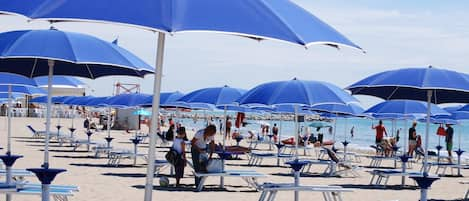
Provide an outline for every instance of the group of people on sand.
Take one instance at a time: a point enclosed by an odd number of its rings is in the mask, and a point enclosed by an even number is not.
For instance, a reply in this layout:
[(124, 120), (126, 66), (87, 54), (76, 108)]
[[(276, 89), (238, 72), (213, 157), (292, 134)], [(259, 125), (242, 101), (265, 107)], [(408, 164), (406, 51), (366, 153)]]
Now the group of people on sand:
[[(379, 121), (378, 125), (374, 126), (372, 124), (372, 129), (376, 130), (376, 134), (375, 141), (377, 147), (381, 147), (384, 151), (384, 156), (391, 156), (394, 149), (393, 149), (396, 145), (399, 139), (399, 133), (397, 133), (396, 137), (390, 138), (383, 138), (388, 135), (386, 130), (381, 119)], [(408, 131), (408, 149), (407, 156), (413, 157), (415, 152), (420, 155), (424, 155), (424, 150), (422, 146), (422, 140), (421, 135), (417, 134), (416, 125), (417, 127), (417, 122), (413, 122), (411, 126)], [(446, 130), (441, 124), (437, 131), (438, 134), (445, 136), (446, 149), (448, 153), (448, 159), (451, 164), (452, 160), (452, 155), (453, 139), (454, 131), (451, 124), (446, 124)]]

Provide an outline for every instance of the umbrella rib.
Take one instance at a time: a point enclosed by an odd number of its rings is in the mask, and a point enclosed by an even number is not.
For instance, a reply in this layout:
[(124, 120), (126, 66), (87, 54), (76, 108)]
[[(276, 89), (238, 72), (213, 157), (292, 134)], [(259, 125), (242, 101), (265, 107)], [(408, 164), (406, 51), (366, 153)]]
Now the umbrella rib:
[(88, 64), (85, 64), (86, 67), (89, 73), (91, 79), (95, 79), (92, 73), (90, 68), (89, 68)]
[(397, 86), (387, 98), (388, 101), (395, 93), (396, 93), (399, 88), (399, 86)]
[(33, 65), (30, 75), (31, 79), (32, 78), (34, 74), (34, 72), (36, 68), (38, 58), (35, 58), (34, 61)]

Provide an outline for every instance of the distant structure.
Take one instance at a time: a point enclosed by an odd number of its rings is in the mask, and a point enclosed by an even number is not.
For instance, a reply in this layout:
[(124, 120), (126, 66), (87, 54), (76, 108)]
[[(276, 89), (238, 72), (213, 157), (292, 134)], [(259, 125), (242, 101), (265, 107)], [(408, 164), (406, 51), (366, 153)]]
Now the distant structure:
[[(119, 130), (136, 130), (140, 129), (139, 120), (139, 116), (132, 113), (135, 111), (135, 107), (131, 109), (116, 109), (116, 111), (114, 121), (112, 128), (112, 129)], [(140, 86), (139, 84), (127, 83), (116, 82), (114, 85), (115, 92), (114, 95), (124, 94), (129, 93), (140, 93)]]

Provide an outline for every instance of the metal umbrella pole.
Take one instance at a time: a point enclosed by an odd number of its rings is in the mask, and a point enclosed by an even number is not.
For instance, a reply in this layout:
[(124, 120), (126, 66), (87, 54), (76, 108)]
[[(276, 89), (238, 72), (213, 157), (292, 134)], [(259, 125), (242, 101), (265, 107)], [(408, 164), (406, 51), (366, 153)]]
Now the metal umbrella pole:
[(152, 114), (152, 118), (150, 130), (150, 139), (148, 153), (148, 163), (146, 177), (144, 201), (151, 201), (152, 199), (153, 184), (155, 164), (155, 154), (156, 134), (157, 126), (159, 119), (159, 109), (160, 99), (161, 83), (163, 63), (164, 54), (165, 38), (165, 33), (158, 33), (158, 42), (156, 64), (156, 69), (154, 81), (154, 86)]

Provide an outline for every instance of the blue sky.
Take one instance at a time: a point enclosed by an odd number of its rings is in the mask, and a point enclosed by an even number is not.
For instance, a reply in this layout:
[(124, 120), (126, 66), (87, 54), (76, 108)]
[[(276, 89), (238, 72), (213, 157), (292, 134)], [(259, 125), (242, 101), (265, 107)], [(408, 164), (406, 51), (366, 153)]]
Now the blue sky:
[[(367, 76), (381, 71), (405, 67), (427, 66), (431, 65), (469, 73), (469, 16), (469, 3), (465, 1), (416, 1), (330, 0), (313, 1), (309, 0), (293, 0), (332, 26), (366, 50), (367, 54), (348, 48), (336, 49), (324, 46), (312, 46), (306, 50), (302, 47), (275, 41), (256, 41), (234, 36), (202, 33), (183, 33), (168, 37), (165, 55), (163, 75), (163, 91), (178, 91), (187, 92), (205, 87), (229, 85), (235, 87), (249, 89), (261, 83), (276, 80), (287, 80), (296, 77), (300, 79), (328, 81), (339, 86), (344, 87)], [(87, 33), (109, 41), (119, 38), (119, 44), (133, 52), (152, 65), (155, 64), (156, 34), (141, 30), (120, 26), (77, 23), (61, 23), (53, 25), (61, 30)], [(112, 85), (115, 81), (141, 84), (143, 92), (150, 93), (152, 90), (153, 76), (148, 76), (144, 79), (121, 77), (109, 77), (83, 81), (89, 85), (88, 93), (101, 96), (111, 95)], [(19, 17), (0, 17), (0, 31), (34, 28), (48, 28), (50, 24), (42, 22), (26, 23), (24, 19)], [(377, 99), (359, 97), (365, 107), (378, 101)]]

